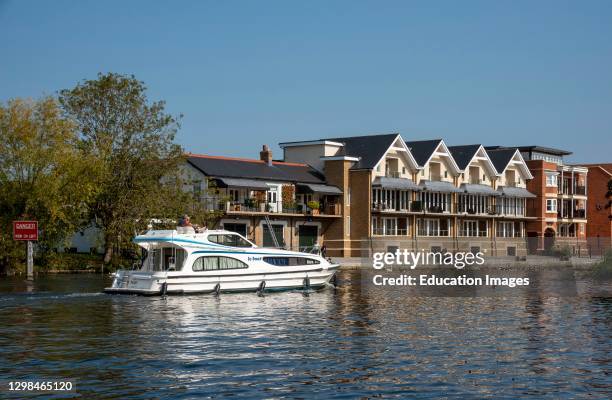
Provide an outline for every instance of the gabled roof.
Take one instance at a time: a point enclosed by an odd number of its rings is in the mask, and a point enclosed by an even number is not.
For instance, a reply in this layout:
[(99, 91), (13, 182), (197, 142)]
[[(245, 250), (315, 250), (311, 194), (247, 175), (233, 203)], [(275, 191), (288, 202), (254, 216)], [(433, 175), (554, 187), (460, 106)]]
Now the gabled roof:
[(406, 144), (417, 162), (420, 166), (424, 166), (428, 161), (431, 157), (434, 152), (438, 147), (442, 139), (435, 139), (431, 140), (412, 141), (406, 142)]
[(497, 149), (487, 149), (487, 152), (496, 169), (499, 173), (503, 172), (512, 159), (517, 149), (513, 148), (499, 148)]
[(465, 170), (474, 157), (478, 151), (481, 145), (477, 144), (472, 145), (449, 146), (448, 148), (456, 162), (458, 166), (461, 170)]
[(373, 169), (380, 160), (392, 145), (399, 135), (398, 133), (393, 133), (389, 134), (384, 134), (361, 136), (345, 137), (320, 139), (324, 140), (342, 143), (344, 146), (342, 150), (344, 156), (359, 157), (359, 161), (350, 169)]
[(533, 176), (521, 154), (518, 148), (490, 148), (486, 150), (489, 157), (490, 158), (499, 174), (503, 174), (508, 166), (513, 160), (517, 156), (518, 160), (516, 161), (520, 163), (520, 167), (526, 179), (533, 179)]
[(259, 160), (203, 155), (187, 154), (187, 162), (206, 176), (215, 177), (243, 178), (248, 179), (259, 179), (271, 181), (288, 182), (318, 183), (325, 184), (325, 179), (323, 175), (313, 168), (305, 164), (274, 161), (269, 166), (266, 162)]

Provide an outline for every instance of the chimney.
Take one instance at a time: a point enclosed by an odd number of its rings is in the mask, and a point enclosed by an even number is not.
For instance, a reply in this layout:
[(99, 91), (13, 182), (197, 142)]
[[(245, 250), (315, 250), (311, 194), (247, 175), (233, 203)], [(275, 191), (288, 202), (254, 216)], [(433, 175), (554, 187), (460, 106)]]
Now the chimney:
[(272, 166), (272, 153), (268, 146), (269, 145), (263, 145), (262, 150), (260, 153), (260, 160), (264, 161), (268, 164), (266, 165)]

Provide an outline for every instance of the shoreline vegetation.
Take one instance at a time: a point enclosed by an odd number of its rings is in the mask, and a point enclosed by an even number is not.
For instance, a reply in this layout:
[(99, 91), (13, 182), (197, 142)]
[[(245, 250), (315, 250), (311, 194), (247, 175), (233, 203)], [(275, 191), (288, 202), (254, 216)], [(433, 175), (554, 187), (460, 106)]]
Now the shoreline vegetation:
[[(487, 259), (483, 265), (467, 267), (467, 270), (491, 269), (502, 269), (534, 270), (560, 268), (568, 268), (589, 273), (594, 277), (604, 279), (612, 279), (612, 250), (601, 257), (561, 259), (555, 256), (528, 256), (526, 260), (519, 261), (506, 257), (492, 257)], [(94, 273), (110, 273), (120, 269), (129, 269), (137, 260), (133, 258), (114, 258), (111, 263), (105, 264), (100, 254), (67, 253), (53, 253), (43, 259), (35, 259), (35, 274)], [(362, 258), (335, 258), (334, 261), (339, 262), (342, 269), (370, 269), (372, 265), (366, 264)], [(0, 272), (0, 277), (25, 275), (25, 264), (18, 264), (15, 269)], [(441, 268), (444, 266), (429, 265), (423, 268)], [(396, 267), (399, 271), (402, 267)]]
[[(182, 172), (185, 156), (184, 150), (175, 140), (183, 115), (170, 115), (165, 108), (165, 101), (149, 101), (145, 84), (132, 76), (113, 73), (100, 74), (95, 79), (78, 82), (73, 88), (60, 90), (56, 94), (35, 99), (13, 98), (0, 102), (0, 274), (15, 273), (26, 260), (24, 243), (13, 240), (12, 222), (19, 220), (37, 220), (39, 228), (39, 239), (35, 246), (35, 256), (39, 269), (61, 264), (56, 249), (63, 248), (73, 235), (94, 226), (100, 232), (103, 255), (98, 257), (105, 269), (124, 262), (122, 253), (137, 251), (130, 239), (136, 234), (149, 228), (166, 229), (175, 226), (178, 216), (189, 214), (194, 225), (211, 226), (220, 214), (206, 210), (198, 198), (205, 193), (190, 193), (182, 189), (195, 185)], [(81, 262), (95, 269), (103, 267), (95, 260), (80, 256), (64, 259), (69, 266)]]

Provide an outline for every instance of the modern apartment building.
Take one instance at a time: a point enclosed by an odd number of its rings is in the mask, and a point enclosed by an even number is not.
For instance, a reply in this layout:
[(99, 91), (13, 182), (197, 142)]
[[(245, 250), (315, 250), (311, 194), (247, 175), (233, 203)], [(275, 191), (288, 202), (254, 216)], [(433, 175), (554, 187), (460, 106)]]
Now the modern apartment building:
[[(537, 196), (528, 210), (528, 215), (535, 218), (527, 222), (527, 230), (529, 253), (546, 253), (554, 247), (569, 246), (575, 254), (586, 254), (588, 250), (586, 241), (587, 211), (587, 179), (588, 169), (582, 166), (566, 165), (562, 158), (573, 153), (567, 151), (539, 146), (522, 146), (518, 148), (534, 177), (527, 183), (527, 189)], [(505, 149), (497, 147), (497, 152)], [(496, 150), (489, 148), (490, 153)]]
[(526, 254), (525, 235), (527, 200), (534, 197), (526, 188), (526, 182), (533, 178), (519, 151), (496, 150), (493, 159), (482, 145), (448, 147), (442, 139), (405, 142), (399, 134), (386, 134), (282, 143), (285, 161), (302, 163), (312, 166), (323, 174), (327, 182), (334, 184), (344, 192), (342, 223), (338, 223), (324, 238), (331, 255), (359, 256), (379, 247), (391, 248), (399, 246), (403, 248), (456, 251), (478, 250), (493, 255), (522, 255)]

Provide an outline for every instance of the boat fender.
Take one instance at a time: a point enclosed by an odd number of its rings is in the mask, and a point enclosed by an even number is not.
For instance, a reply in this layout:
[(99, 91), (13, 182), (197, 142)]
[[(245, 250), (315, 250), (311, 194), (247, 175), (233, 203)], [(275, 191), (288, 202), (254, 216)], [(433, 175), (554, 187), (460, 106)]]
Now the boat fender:
[(217, 283), (216, 286), (215, 286), (213, 291), (216, 296), (219, 296), (220, 292), (220, 283)]
[(161, 287), (160, 291), (162, 296), (166, 296), (167, 292), (167, 282), (163, 282), (161, 286)]
[(309, 290), (310, 288), (310, 278), (307, 276), (306, 276), (303, 281), (303, 285), (305, 290)]
[(266, 286), (266, 282), (264, 281), (262, 281), (259, 286), (257, 291), (259, 295), (262, 295), (264, 291)]

